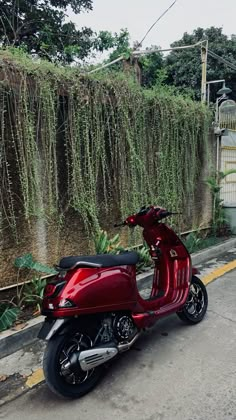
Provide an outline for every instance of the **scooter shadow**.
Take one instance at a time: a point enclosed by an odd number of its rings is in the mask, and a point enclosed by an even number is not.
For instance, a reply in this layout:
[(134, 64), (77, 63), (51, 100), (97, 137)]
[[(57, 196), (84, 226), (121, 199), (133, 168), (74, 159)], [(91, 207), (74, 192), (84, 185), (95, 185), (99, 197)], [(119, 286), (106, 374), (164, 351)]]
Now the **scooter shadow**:
[[(172, 346), (171, 341), (176, 339), (176, 336), (185, 330), (191, 327), (181, 322), (174, 313), (168, 317), (160, 319), (152, 328), (145, 331), (139, 338), (130, 351), (120, 354), (109, 366), (103, 378), (95, 389), (90, 393), (78, 400), (63, 399), (52, 393), (46, 384), (38, 388), (36, 393), (32, 393), (30, 399), (33, 404), (40, 405), (42, 410), (46, 407), (47, 412), (55, 408), (55, 404), (60, 407), (69, 404), (78, 404), (79, 401), (84, 401), (89, 398), (98, 399), (103, 393), (107, 394), (109, 389), (114, 388), (119, 381), (123, 381), (124, 372), (141, 368), (146, 365), (144, 364), (146, 355), (155, 349), (155, 363), (163, 363), (163, 354), (166, 354)], [(43, 407), (41, 405), (43, 401)]]

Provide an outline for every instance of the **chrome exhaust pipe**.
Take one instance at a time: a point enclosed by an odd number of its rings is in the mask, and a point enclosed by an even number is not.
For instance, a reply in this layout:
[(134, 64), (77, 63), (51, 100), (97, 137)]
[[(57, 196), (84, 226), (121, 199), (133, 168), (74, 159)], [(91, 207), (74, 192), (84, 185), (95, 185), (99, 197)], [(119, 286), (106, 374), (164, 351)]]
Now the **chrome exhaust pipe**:
[(119, 353), (121, 353), (129, 350), (133, 344), (134, 344), (141, 334), (141, 332), (138, 332), (133, 338), (130, 342), (127, 342), (118, 344), (118, 349)]
[[(113, 358), (118, 354), (129, 350), (133, 344), (134, 344), (141, 334), (139, 331), (132, 339), (131, 341), (118, 344), (116, 348), (115, 344), (105, 347), (99, 347), (86, 350), (80, 352), (78, 357), (78, 361), (82, 370), (87, 371), (95, 368), (100, 365), (105, 363)], [(66, 368), (70, 366), (68, 365)]]
[(100, 347), (90, 349), (88, 350), (81, 351), (79, 354), (78, 361), (82, 370), (85, 371), (91, 370), (100, 365), (115, 357), (117, 355), (118, 351), (117, 347), (113, 346), (109, 347), (98, 348)]

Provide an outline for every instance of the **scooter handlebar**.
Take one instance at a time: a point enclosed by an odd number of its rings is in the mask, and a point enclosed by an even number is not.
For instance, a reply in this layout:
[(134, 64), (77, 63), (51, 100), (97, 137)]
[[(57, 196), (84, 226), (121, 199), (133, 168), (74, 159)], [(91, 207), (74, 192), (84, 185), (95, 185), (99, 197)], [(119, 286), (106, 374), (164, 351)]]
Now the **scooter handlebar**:
[[(136, 226), (137, 223), (135, 218), (134, 216), (130, 216), (124, 221), (120, 223), (116, 223), (112, 226), (116, 227), (114, 228), (127, 226), (132, 227)], [(169, 216), (180, 214), (182, 214), (181, 213), (162, 210), (159, 208), (157, 208), (155, 209), (158, 215), (159, 220), (163, 219)], [(137, 215), (140, 216), (140, 214)]]
[(165, 218), (172, 215), (174, 213), (167, 211), (161, 211), (159, 215), (160, 218)]
[(160, 215), (161, 220), (163, 218), (165, 218), (169, 216), (180, 214), (182, 213), (177, 212), (165, 211), (161, 211), (159, 217)]

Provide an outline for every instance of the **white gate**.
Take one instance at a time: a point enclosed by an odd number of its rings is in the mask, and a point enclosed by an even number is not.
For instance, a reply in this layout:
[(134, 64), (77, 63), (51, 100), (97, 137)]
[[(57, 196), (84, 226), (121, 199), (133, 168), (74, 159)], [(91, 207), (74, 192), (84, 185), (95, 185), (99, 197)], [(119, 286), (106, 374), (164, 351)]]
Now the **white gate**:
[[(236, 170), (236, 131), (228, 130), (227, 136), (222, 136), (221, 149), (221, 155), (220, 170), (225, 171), (233, 169)], [(225, 203), (236, 203), (236, 172), (235, 174), (231, 174), (224, 178), (221, 184), (222, 187), (221, 192), (221, 197)]]

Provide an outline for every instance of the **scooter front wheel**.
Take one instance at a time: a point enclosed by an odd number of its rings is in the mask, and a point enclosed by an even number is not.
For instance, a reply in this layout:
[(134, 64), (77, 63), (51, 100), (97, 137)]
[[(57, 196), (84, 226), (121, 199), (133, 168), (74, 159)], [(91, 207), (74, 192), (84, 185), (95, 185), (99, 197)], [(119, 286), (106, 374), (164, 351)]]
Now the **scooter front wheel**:
[(185, 305), (182, 310), (177, 312), (178, 317), (183, 321), (189, 324), (196, 324), (200, 322), (204, 317), (206, 313), (208, 305), (208, 296), (206, 288), (202, 281), (197, 277), (193, 275), (191, 283), (189, 294)]
[(104, 366), (99, 366), (90, 370), (84, 371), (80, 368), (79, 363), (75, 363), (69, 366), (71, 360), (73, 360), (73, 356), (80, 351), (89, 349), (92, 345), (92, 341), (88, 334), (78, 333), (74, 335), (59, 335), (51, 339), (48, 343), (44, 356), (43, 367), (46, 383), (53, 392), (61, 397), (68, 398), (78, 398), (84, 395), (94, 388), (104, 373)]

